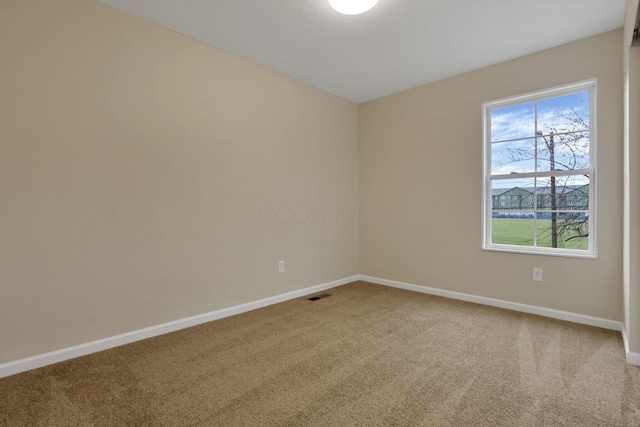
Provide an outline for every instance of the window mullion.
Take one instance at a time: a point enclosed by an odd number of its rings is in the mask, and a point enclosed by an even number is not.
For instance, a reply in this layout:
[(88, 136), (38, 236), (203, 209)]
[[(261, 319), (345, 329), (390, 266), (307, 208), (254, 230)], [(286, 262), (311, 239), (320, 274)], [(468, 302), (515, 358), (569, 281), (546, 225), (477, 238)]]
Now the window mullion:
[[(596, 80), (590, 80), (555, 88), (483, 104), (484, 122), (484, 170), (485, 194), (484, 249), (538, 254), (586, 257), (595, 257), (595, 207), (596, 125), (595, 114)], [(588, 160), (588, 168), (561, 170), (555, 168), (585, 165)], [(585, 125), (587, 129), (576, 129), (576, 124)], [(518, 135), (530, 135), (533, 127), (533, 135), (528, 137)]]
[(490, 175), (491, 179), (496, 180), (502, 180), (509, 179), (509, 180), (525, 178), (533, 178), (540, 177), (540, 178), (556, 176), (567, 176), (588, 175), (593, 173), (593, 168), (586, 169), (565, 170), (545, 171), (541, 172), (519, 173), (515, 173), (500, 175)]
[(534, 180), (534, 213), (533, 220), (534, 218), (533, 227), (533, 247), (536, 248), (538, 247), (537, 240), (538, 212), (537, 208), (538, 194), (537, 187), (538, 181), (537, 177), (538, 167), (538, 142), (539, 138), (538, 131), (538, 101), (536, 100), (534, 104), (534, 132), (535, 136), (534, 143), (534, 171), (535, 175)]

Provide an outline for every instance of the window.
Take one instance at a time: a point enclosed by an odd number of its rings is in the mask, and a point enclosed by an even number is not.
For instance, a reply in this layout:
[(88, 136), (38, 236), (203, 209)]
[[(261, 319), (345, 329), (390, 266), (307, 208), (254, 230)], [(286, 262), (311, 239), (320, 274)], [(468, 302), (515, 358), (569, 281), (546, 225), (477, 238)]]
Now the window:
[(483, 249), (516, 252), (585, 257), (595, 257), (595, 114), (596, 80), (589, 80), (575, 84), (483, 104), (484, 134), (484, 170)]

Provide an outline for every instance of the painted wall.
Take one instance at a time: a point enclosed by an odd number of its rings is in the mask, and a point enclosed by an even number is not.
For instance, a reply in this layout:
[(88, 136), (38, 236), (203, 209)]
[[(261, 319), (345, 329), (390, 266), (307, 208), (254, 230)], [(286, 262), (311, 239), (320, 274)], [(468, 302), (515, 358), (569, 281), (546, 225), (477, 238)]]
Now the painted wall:
[[(9, 361), (354, 275), (362, 274), (618, 320), (623, 320), (622, 272), (623, 156), (621, 31), (616, 31), (366, 103), (357, 105), (90, 0), (4, 0), (0, 8), (0, 216), (0, 363)], [(590, 78), (599, 77), (598, 260), (487, 252), (481, 250), (481, 102)], [(531, 267), (544, 268), (544, 283), (531, 283)], [(276, 274), (277, 260), (286, 260), (286, 274)]]
[(640, 163), (640, 45), (635, 45), (629, 49), (630, 105), (630, 153), (629, 160), (631, 168), (632, 191), (630, 195), (631, 209), (630, 213), (633, 220), (633, 228), (630, 232), (630, 242), (633, 248), (630, 264), (632, 278), (633, 278), (629, 297), (630, 327), (630, 350), (640, 355), (640, 225), (640, 171), (638, 167)]
[[(358, 185), (358, 105), (90, 0), (3, 0), (0, 4), (0, 256), (0, 359), (1, 363), (358, 274), (358, 223), (356, 210)], [(286, 274), (277, 275), (278, 260), (286, 260)]]
[(632, 363), (640, 364), (640, 266), (638, 261), (640, 253), (640, 171), (637, 167), (640, 163), (640, 41), (636, 40), (632, 45), (632, 37), (638, 10), (638, 0), (628, 0), (624, 32), (623, 48), (624, 64), (624, 150), (625, 154), (624, 185), (625, 194), (624, 209), (624, 324), (628, 337), (629, 349), (631, 353), (627, 355), (627, 360)]
[(630, 197), (630, 218), (632, 219), (630, 231), (630, 244), (632, 248), (629, 266), (631, 275), (629, 301), (629, 332), (630, 350), (640, 355), (640, 223), (640, 171), (638, 167), (640, 163), (640, 46), (637, 45), (629, 49), (630, 105), (630, 121), (629, 136), (630, 150), (629, 155), (631, 188)]
[[(622, 213), (623, 191), (622, 76), (621, 29), (389, 96), (360, 105), (360, 204), (364, 210), (376, 209), (380, 217), (360, 224), (360, 273), (366, 275), (616, 320), (622, 320)], [(588, 79), (598, 77), (598, 142), (597, 197), (598, 259), (585, 259), (481, 251), (482, 145), (482, 103), (524, 93)], [(544, 268), (544, 282), (536, 284), (532, 282), (532, 267)]]

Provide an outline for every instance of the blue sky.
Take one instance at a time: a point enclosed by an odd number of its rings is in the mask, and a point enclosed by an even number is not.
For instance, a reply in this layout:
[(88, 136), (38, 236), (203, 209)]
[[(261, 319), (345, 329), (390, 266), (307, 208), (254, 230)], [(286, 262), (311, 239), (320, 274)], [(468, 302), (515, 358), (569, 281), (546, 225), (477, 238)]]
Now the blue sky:
[[(536, 124), (536, 103), (532, 102), (491, 110), (491, 170), (493, 175), (546, 171), (550, 170), (551, 163), (549, 159), (550, 155), (546, 141), (550, 140), (548, 135), (552, 130), (556, 133), (582, 131), (588, 130), (590, 105), (589, 91), (537, 101), (537, 128)], [(555, 169), (573, 170), (589, 167), (589, 132), (581, 132), (565, 136), (554, 136), (555, 146)], [(507, 181), (494, 181), (494, 188), (512, 186)], [(535, 138), (536, 131), (541, 132), (546, 139)], [(575, 119), (579, 117), (586, 122), (586, 126)], [(538, 160), (537, 168), (534, 160), (537, 153)]]
[[(531, 102), (514, 106), (491, 110), (491, 142), (506, 140), (531, 137), (535, 136), (535, 103)], [(548, 133), (550, 126), (559, 126), (558, 113), (567, 116), (574, 116), (573, 109), (584, 119), (588, 121), (589, 115), (589, 91), (568, 95), (545, 100), (538, 102), (538, 130)]]

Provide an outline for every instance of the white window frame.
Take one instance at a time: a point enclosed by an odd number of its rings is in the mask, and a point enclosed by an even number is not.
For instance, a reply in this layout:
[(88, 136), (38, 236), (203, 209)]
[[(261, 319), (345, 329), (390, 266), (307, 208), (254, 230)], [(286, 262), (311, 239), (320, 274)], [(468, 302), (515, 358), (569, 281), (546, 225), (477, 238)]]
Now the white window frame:
[[(488, 102), (482, 103), (483, 131), (483, 177), (482, 218), (483, 222), (482, 231), (482, 250), (541, 255), (546, 255), (582, 258), (597, 258), (597, 245), (596, 226), (597, 215), (596, 211), (597, 177), (596, 173), (597, 165), (597, 78), (579, 82)], [(492, 179), (532, 178), (549, 176), (549, 171), (543, 172), (522, 173), (515, 175), (491, 175), (491, 111), (495, 109), (518, 105), (534, 101), (540, 101), (586, 91), (590, 91), (590, 126), (589, 130), (590, 140), (589, 153), (590, 157), (589, 180), (589, 246), (588, 250), (557, 248), (535, 247), (491, 243), (492, 232)], [(563, 176), (577, 174), (573, 171), (559, 171), (554, 175)]]

